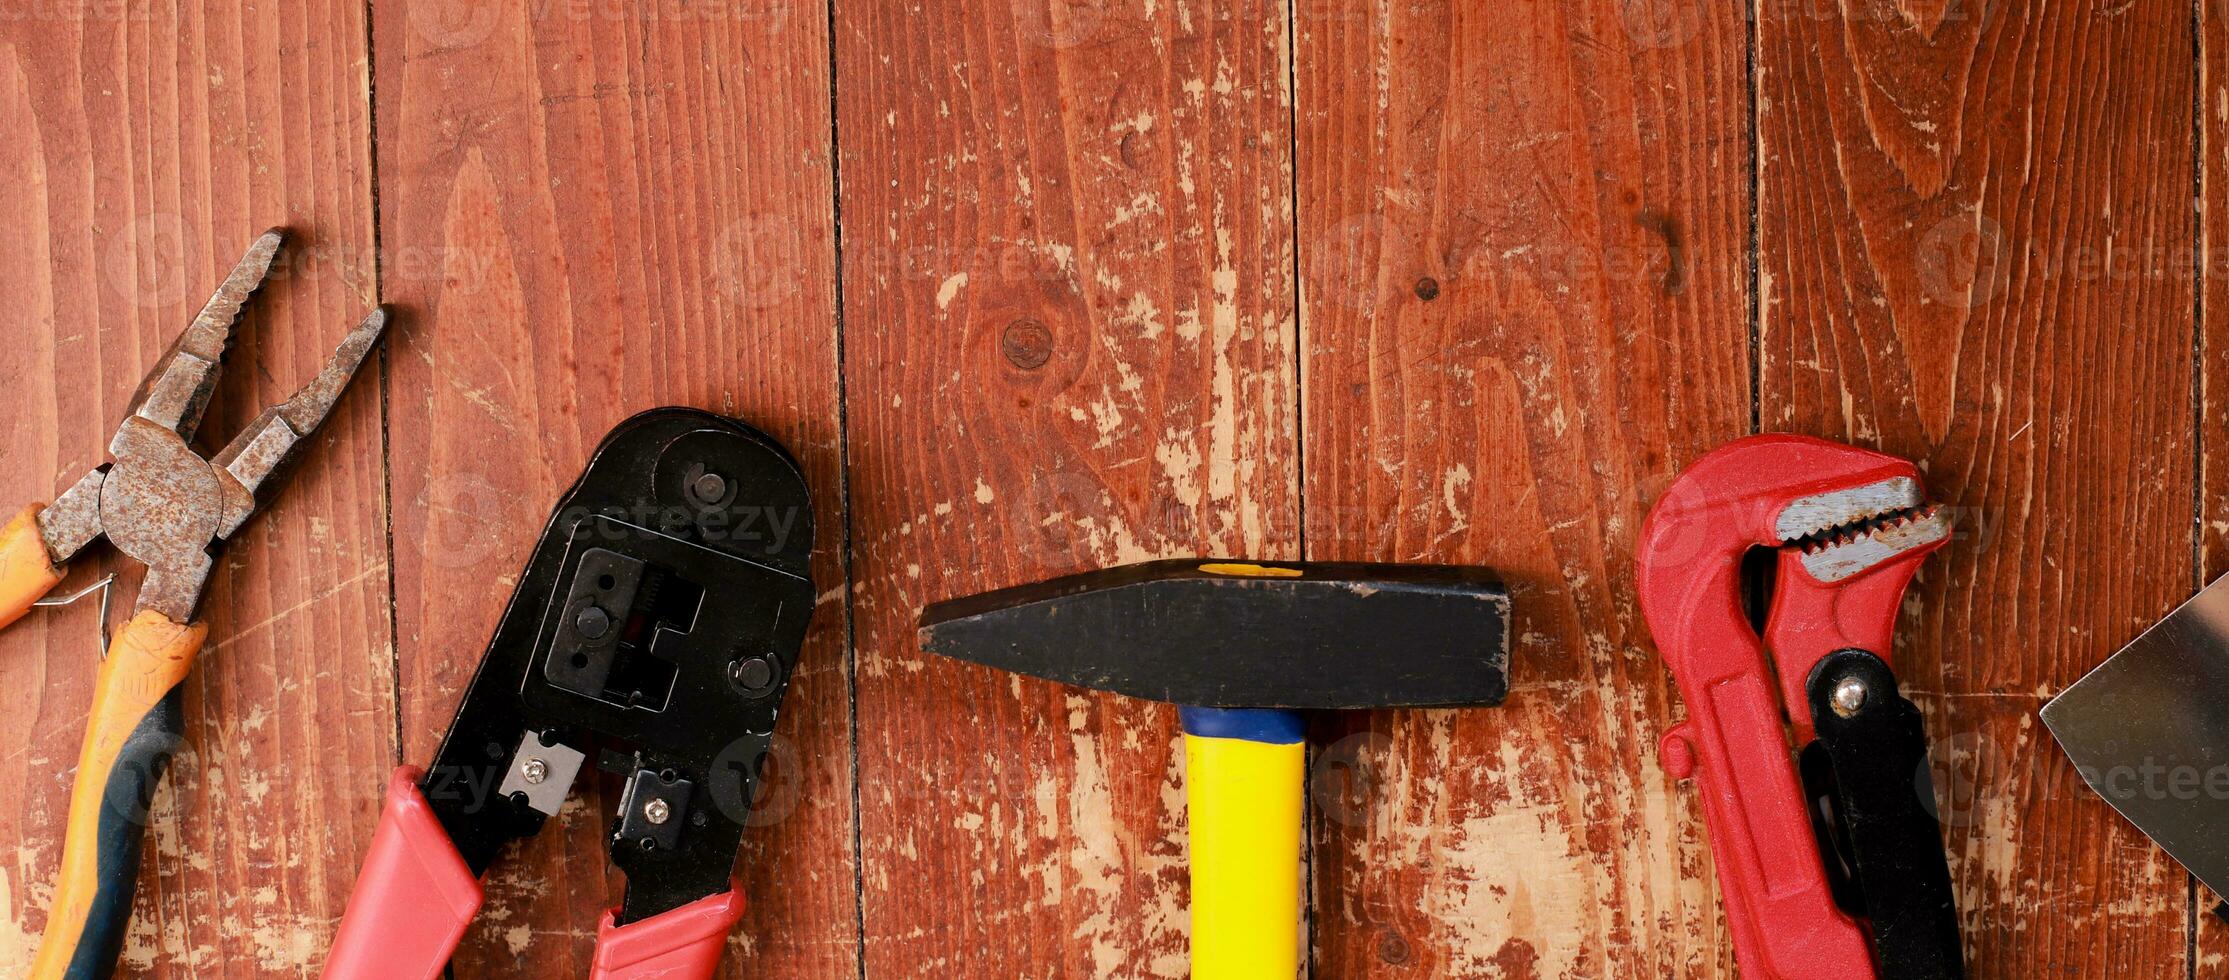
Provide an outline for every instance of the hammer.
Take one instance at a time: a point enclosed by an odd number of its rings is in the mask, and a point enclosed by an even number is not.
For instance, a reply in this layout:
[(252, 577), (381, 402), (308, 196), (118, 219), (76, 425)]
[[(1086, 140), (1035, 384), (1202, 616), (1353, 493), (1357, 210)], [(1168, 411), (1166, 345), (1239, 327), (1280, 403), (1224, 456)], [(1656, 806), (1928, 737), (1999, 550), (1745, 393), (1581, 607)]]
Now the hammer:
[(1185, 737), (1191, 846), (1193, 976), (1199, 980), (1291, 980), (1299, 968), (1300, 856), (1306, 752), (1302, 711), (1499, 705), (1508, 693), (1509, 598), (1496, 576), (1481, 567), (1169, 560), (1103, 570), (931, 605), (922, 614), (923, 648), (946, 657), (1071, 685), (1179, 705)]

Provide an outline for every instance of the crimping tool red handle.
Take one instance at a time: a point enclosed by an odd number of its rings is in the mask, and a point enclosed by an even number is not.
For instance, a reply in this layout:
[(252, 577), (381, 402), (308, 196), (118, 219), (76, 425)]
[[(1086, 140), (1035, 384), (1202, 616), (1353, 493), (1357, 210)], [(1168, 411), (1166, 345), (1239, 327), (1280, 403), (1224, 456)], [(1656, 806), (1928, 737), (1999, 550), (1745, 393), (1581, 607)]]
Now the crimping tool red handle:
[[(328, 980), (433, 980), (442, 974), (483, 901), (482, 886), (440, 824), (418, 786), (424, 771), (404, 766), (390, 780), (382, 819), (323, 975)], [(595, 980), (683, 980), (713, 976), (724, 954), (727, 940), (745, 912), (740, 889), (735, 889), (628, 926), (616, 926), (617, 909), (603, 917), (591, 977)]]
[[(1907, 461), (1830, 442), (1795, 436), (1760, 436), (1731, 443), (1693, 464), (1658, 502), (1643, 530), (1638, 566), (1642, 608), (1686, 703), (1689, 718), (1662, 737), (1662, 760), (1669, 773), (1698, 782), (1740, 969), (1749, 978), (1840, 978), (1880, 976), (1889, 960), (1930, 963), (1900, 971), (1916, 975), (1957, 975), (1955, 918), (1948, 918), (1948, 879), (1941, 848), (1905, 768), (1901, 797), (1858, 792), (1862, 772), (1841, 765), (1898, 767), (1925, 748), (1915, 711), (1897, 693), (1887, 667), (1901, 598), (1924, 558), (1948, 541), (1947, 524), (1921, 497), (1917, 469)], [(1836, 811), (1860, 840), (1821, 844), (1837, 820), (1822, 819), (1787, 739), (1792, 729), (1797, 748), (1816, 756), (1821, 779), (1846, 782)], [(1762, 637), (1743, 606), (1742, 566), (1752, 548), (1778, 551), (1774, 592)], [(1811, 748), (1825, 741), (1813, 705), (1826, 703), (1837, 716), (1832, 752)], [(1901, 889), (1875, 883), (1880, 874), (1917, 866), (1909, 902)], [(1837, 881), (1828, 859), (1843, 864), (1853, 849), (1857, 866)], [(1870, 884), (1873, 902), (1851, 903), (1843, 896)], [(1862, 737), (1842, 734), (1859, 723), (1871, 723)], [(1871, 916), (1853, 913), (1850, 904), (1870, 905)], [(1848, 662), (1833, 659), (1851, 650), (1864, 654)], [(1889, 949), (1886, 921), (1897, 923)], [(1874, 674), (1850, 673), (1877, 663)]]

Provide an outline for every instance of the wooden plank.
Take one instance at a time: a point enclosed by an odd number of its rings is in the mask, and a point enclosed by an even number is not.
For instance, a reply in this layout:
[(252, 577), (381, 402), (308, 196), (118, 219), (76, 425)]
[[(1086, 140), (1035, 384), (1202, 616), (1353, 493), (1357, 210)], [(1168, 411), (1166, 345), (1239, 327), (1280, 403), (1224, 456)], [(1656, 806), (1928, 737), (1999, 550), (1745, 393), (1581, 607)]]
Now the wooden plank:
[[(2212, 4), (2197, 5), (2199, 54), (2195, 114), (2198, 124), (2199, 227), (2193, 269), (2199, 281), (2198, 420), (2200, 497), (2196, 498), (2200, 575), (2187, 583), (2193, 591), (2229, 571), (2229, 418), (2224, 418), (2224, 403), (2229, 400), (2229, 265), (2224, 265), (2224, 242), (2229, 240), (2229, 132), (2229, 19)], [(2216, 913), (2224, 899), (2191, 878), (2194, 920), (2193, 961), (2210, 965), (2229, 962), (2229, 926)]]
[(1632, 555), (1646, 507), (1687, 461), (1749, 428), (1747, 152), (1742, 25), (1731, 7), (1677, 5), (1689, 19), (1654, 20), (1649, 5), (1570, 0), (1493, 8), (1448, 1), (1366, 7), (1304, 3), (1296, 51), (1309, 558), (1488, 563), (1513, 585), (1517, 614), (1512, 700), (1499, 710), (1383, 713), (1348, 717), (1326, 733), (1316, 770), (1316, 969), (1324, 976), (1711, 976), (1731, 973), (1694, 794), (1662, 773), (1653, 742), (1680, 711), (1636, 607)]
[(915, 617), (925, 602), (1148, 557), (1208, 553), (1291, 558), (1299, 552), (1285, 5), (1265, 2), (969, 3), (935, 0), (918, 7), (839, 3), (836, 46), (845, 233), (846, 377), (851, 419), (866, 964), (870, 976), (1185, 976), (1188, 886), (1175, 711), (926, 659), (916, 644)]
[(1936, 495), (1957, 507), (1967, 534), (1922, 573), (1898, 652), (1900, 677), (1929, 715), (1930, 733), (1978, 795), (1954, 811), (1947, 834), (1971, 966), (1976, 975), (2180, 975), (2188, 968), (2185, 875), (2087, 791), (2034, 715), (2038, 706), (2188, 596), (2193, 578), (2192, 498), (2191, 63), (2191, 6), (2143, 1), (2134, 5), (1864, 4), (1826, 11), (1768, 6), (1758, 27), (1763, 415), (1766, 426), (1843, 437), (1921, 461)]
[[(0, 21), (0, 203), (11, 219), (0, 233), (0, 278), (13, 302), (1, 328), (0, 377), (9, 380), (11, 422), (0, 436), (0, 499), (45, 501), (105, 458), (106, 446), (144, 373), (160, 358), (258, 231), (284, 223), (298, 232), (275, 281), (255, 303), (201, 443), (219, 448), (259, 410), (307, 381), (376, 297), (363, 6), (316, 2), (252, 7), (46, 4)], [(187, 747), (154, 803), (147, 858), (121, 972), (138, 977), (245, 977), (314, 972), (340, 912), (375, 816), (355, 766), (392, 755), (394, 719), (378, 367), (324, 429), (299, 476), (220, 561), (204, 606), (214, 638), (185, 689)], [(96, 617), (91, 606), (31, 617), (0, 639), (0, 826), (15, 854), (0, 875), (0, 975), (26, 974), (45, 921), (94, 668)], [(72, 582), (117, 566), (103, 551)], [(138, 587), (136, 573), (123, 580), (119, 623)]]
[[(854, 836), (841, 595), (843, 534), (834, 293), (835, 270), (825, 7), (808, 4), (533, 4), (502, 8), (425, 0), (375, 3), (382, 228), (387, 294), (415, 312), (417, 325), (394, 360), (395, 509), (404, 758), (423, 763), (434, 753), (525, 558), (556, 500), (610, 428), (640, 410), (683, 403), (734, 415), (769, 429), (802, 458), (819, 503), (819, 579), (829, 596), (786, 709), (772, 786), (793, 812), (750, 835), (740, 871), (751, 906), (723, 976), (844, 976), (856, 972)], [(598, 918), (620, 895), (604, 847), (617, 786), (587, 778), (560, 819), (491, 875), (488, 905), (456, 963), (458, 976), (581, 976), (588, 971)]]

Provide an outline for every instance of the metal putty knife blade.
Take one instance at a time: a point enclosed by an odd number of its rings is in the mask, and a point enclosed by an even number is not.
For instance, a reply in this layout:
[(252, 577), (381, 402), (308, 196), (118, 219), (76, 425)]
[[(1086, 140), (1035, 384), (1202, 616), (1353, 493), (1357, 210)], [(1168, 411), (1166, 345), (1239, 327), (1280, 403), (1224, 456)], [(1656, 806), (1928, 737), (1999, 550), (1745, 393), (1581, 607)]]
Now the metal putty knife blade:
[(2229, 575), (2217, 581), (2043, 707), (2042, 718), (2090, 787), (2217, 894), (2229, 895)]

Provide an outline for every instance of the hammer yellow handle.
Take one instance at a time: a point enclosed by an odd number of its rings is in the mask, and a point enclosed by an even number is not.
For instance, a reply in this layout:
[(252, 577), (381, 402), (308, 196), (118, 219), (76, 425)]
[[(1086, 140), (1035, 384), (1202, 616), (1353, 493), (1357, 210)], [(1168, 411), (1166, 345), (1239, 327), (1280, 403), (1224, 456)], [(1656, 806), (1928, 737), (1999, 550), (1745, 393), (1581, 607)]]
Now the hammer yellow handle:
[(1305, 744), (1296, 738), (1289, 743), (1186, 733), (1187, 786), (1191, 840), (1193, 978), (1197, 980), (1293, 980), (1298, 971), (1301, 901), (1301, 835), (1304, 819)]

